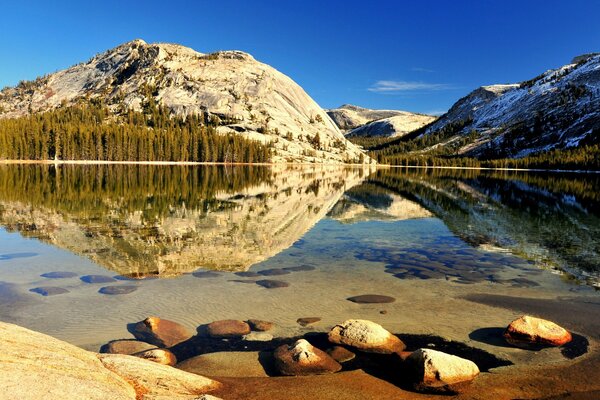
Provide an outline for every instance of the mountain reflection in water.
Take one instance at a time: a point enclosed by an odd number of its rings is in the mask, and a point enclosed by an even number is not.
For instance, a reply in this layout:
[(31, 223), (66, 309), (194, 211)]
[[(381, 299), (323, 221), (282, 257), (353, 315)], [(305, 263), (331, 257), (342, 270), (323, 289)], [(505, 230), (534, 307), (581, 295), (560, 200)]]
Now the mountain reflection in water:
[[(582, 175), (410, 169), (384, 169), (375, 171), (331, 166), (231, 167), (138, 166), (114, 165), (60, 166), (42, 165), (0, 165), (0, 223), (9, 231), (15, 231), (89, 258), (98, 264), (121, 275), (139, 278), (149, 276), (172, 277), (200, 269), (242, 271), (285, 250), (297, 241), (320, 220), (327, 216), (348, 225), (371, 220), (387, 221), (439, 217), (456, 236), (473, 246), (508, 251), (542, 267), (569, 271), (568, 276), (597, 286), (600, 267), (600, 178), (596, 175)], [(368, 260), (371, 253), (367, 250), (360, 253)], [(389, 255), (390, 249), (372, 249)]]
[(241, 271), (288, 248), (325, 215), (347, 189), (360, 181), (368, 173), (363, 170), (321, 166), (309, 167), (199, 167), (107, 165), (73, 166), (21, 165), (0, 167), (0, 221), (7, 230), (20, 232), (24, 236), (33, 237), (91, 259), (98, 264), (121, 275), (140, 278), (152, 275), (163, 277), (175, 276), (202, 268), (220, 270)]
[[(596, 174), (574, 174), (465, 170), (423, 169), (394, 169), (378, 171), (368, 177), (364, 185), (373, 185), (415, 202), (441, 219), (455, 235), (475, 247), (480, 246), (490, 249), (507, 250), (544, 268), (556, 269), (569, 272), (567, 276), (598, 286), (600, 271), (600, 176)], [(352, 188), (352, 192), (360, 191), (363, 186)]]

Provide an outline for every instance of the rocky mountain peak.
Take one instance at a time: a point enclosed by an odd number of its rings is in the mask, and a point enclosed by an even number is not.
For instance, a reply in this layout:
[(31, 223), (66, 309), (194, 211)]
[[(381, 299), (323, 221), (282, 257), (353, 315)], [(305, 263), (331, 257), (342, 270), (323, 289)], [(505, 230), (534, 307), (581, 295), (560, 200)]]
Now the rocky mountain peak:
[(250, 55), (241, 51), (221, 51), (210, 54), (204, 54), (187, 47), (175, 44), (148, 44), (139, 38), (99, 54), (86, 62), (30, 82), (23, 82), (17, 86), (0, 91), (0, 118), (18, 117), (33, 112), (40, 112), (92, 98), (100, 98), (117, 113), (124, 108), (140, 111), (149, 96), (178, 116), (201, 114), (219, 123), (219, 132), (237, 134), (272, 145), (275, 150), (273, 161), (304, 162), (355, 162), (370, 161), (369, 157), (346, 139), (324, 110), (298, 85), (290, 78), (273, 68), (256, 60)]

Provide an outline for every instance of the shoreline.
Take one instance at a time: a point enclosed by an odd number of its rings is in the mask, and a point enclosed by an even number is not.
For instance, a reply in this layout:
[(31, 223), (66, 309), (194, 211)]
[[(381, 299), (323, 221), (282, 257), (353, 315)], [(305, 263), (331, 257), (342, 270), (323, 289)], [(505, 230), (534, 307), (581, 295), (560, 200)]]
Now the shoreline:
[(283, 166), (323, 166), (356, 167), (365, 167), (381, 169), (437, 169), (460, 170), (501, 171), (528, 172), (566, 173), (589, 174), (600, 174), (600, 170), (580, 170), (558, 169), (524, 168), (502, 168), (480, 167), (440, 166), (395, 165), (387, 164), (352, 164), (321, 162), (317, 163), (307, 162), (292, 162), (250, 163), (203, 162), (179, 161), (117, 161), (95, 160), (0, 160), (0, 165), (19, 165), (17, 164), (32, 165), (36, 164), (45, 165), (142, 165), (175, 166)]

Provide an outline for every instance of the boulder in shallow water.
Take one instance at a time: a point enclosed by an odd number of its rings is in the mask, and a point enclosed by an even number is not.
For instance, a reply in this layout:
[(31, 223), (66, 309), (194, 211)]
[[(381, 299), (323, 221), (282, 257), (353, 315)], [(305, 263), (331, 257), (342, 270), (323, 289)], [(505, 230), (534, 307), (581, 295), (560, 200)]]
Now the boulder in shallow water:
[(55, 272), (50, 272), (42, 274), (40, 276), (45, 278), (56, 279), (61, 279), (77, 277), (79, 275), (75, 273), (68, 271), (53, 271)]
[[(185, 360), (178, 364), (176, 368), (192, 373), (206, 376), (225, 377), (267, 377), (269, 376), (264, 367), (265, 357), (259, 352), (237, 352), (226, 351), (224, 352), (218, 352), (202, 354)], [(271, 365), (266, 366), (272, 369)], [(272, 363), (272, 359), (268, 360)]]
[(132, 333), (137, 339), (153, 344), (159, 347), (170, 347), (187, 340), (193, 336), (187, 328), (175, 322), (161, 319), (157, 317), (149, 317), (144, 320), (137, 323), (133, 326)]
[(479, 369), (476, 364), (469, 360), (435, 350), (427, 349), (420, 349), (415, 351), (406, 358), (405, 362), (409, 372), (414, 388), (419, 391), (428, 392), (441, 392), (454, 393), (462, 391), (479, 373)]
[(243, 340), (247, 341), (258, 342), (267, 342), (272, 341), (274, 337), (270, 333), (264, 332), (252, 332), (243, 336)]
[(250, 326), (246, 322), (235, 320), (222, 320), (218, 321), (215, 321), (207, 325), (207, 331), (210, 336), (216, 338), (225, 338), (240, 337), (246, 335), (250, 333)]
[(120, 376), (132, 385), (135, 386), (138, 393), (143, 393), (144, 397), (170, 396), (175, 399), (178, 396), (187, 396), (203, 394), (221, 387), (220, 383), (211, 379), (198, 375), (185, 372), (169, 366), (159, 364), (132, 356), (115, 354), (99, 354), (98, 357), (104, 366), (109, 370)]
[(373, 294), (364, 294), (366, 295), (361, 295), (350, 297), (346, 300), (348, 300), (355, 303), (364, 304), (390, 303), (394, 302), (395, 298), (389, 296)]
[(109, 295), (121, 295), (128, 294), (132, 293), (137, 290), (137, 286), (128, 285), (125, 285), (121, 286), (110, 286), (102, 287), (98, 292), (102, 294)]
[(565, 329), (553, 322), (535, 317), (525, 315), (510, 323), (504, 333), (504, 337), (509, 343), (519, 347), (523, 346), (532, 345), (559, 346), (566, 344), (572, 340), (572, 335)]
[(151, 349), (147, 350), (133, 354), (134, 356), (150, 361), (160, 364), (165, 365), (173, 366), (178, 363), (176, 357), (171, 351), (164, 349)]
[(340, 363), (343, 363), (351, 360), (355, 358), (356, 357), (355, 353), (354, 353), (347, 349), (341, 346), (335, 346), (332, 348), (327, 350), (327, 353), (335, 360)]
[(109, 283), (116, 282), (116, 281), (113, 277), (102, 275), (86, 275), (81, 277), (80, 276), (80, 280), (86, 283), (92, 284), (99, 283)]
[(283, 345), (277, 348), (274, 353), (275, 366), (282, 375), (289, 375), (294, 376), (333, 373), (338, 371), (342, 368), (341, 365), (326, 353), (313, 346), (306, 340), (301, 339), (290, 345)]
[(271, 280), (265, 279), (267, 280), (259, 280), (254, 283), (258, 284), (258, 285), (268, 289), (283, 288), (288, 287), (290, 286), (288, 282), (276, 280)]
[(350, 319), (332, 328), (328, 335), (329, 341), (336, 344), (346, 345), (351, 346), (366, 352), (388, 354), (400, 352), (407, 346), (397, 337), (378, 324), (368, 320)]
[(304, 327), (314, 324), (322, 320), (321, 319), (320, 317), (301, 317), (303, 318), (298, 318), (296, 322), (300, 325)]
[(148, 350), (155, 349), (156, 346), (142, 341), (131, 339), (122, 339), (108, 342), (100, 348), (100, 353), (121, 354), (130, 355)]
[(31, 289), (30, 288), (30, 292), (41, 294), (43, 296), (51, 296), (69, 293), (69, 290), (65, 289), (66, 288), (56, 287), (46, 286), (44, 287), (38, 287)]
[(247, 321), (253, 331), (268, 331), (272, 329), (274, 325), (272, 322), (261, 320), (255, 319), (251, 319)]

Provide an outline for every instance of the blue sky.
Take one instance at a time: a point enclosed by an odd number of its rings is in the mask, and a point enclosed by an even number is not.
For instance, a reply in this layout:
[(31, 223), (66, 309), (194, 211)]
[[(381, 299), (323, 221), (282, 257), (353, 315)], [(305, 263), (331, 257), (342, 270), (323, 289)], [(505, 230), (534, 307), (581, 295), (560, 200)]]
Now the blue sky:
[(574, 55), (600, 50), (600, 1), (591, 0), (449, 1), (312, 1), (259, 0), (251, 1), (116, 1), (88, 2), (0, 0), (2, 12), (0, 26), (0, 87), (16, 84), (20, 79), (29, 79), (85, 61), (95, 54), (135, 38), (141, 38), (149, 42), (175, 42), (191, 47), (201, 52), (235, 49), (246, 51), (293, 78), (324, 108), (350, 103), (373, 108), (403, 109), (420, 112), (442, 112), (474, 88), (486, 84), (515, 82), (531, 78), (546, 70), (568, 63)]

